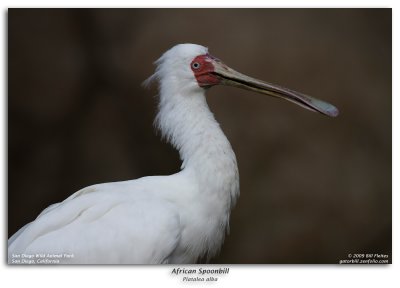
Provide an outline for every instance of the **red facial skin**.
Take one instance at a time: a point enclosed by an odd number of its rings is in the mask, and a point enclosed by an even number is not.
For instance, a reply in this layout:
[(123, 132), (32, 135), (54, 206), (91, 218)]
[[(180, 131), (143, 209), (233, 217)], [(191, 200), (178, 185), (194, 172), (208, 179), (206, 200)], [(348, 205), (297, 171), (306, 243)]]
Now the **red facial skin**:
[(214, 85), (220, 84), (220, 79), (215, 75), (211, 73), (215, 71), (213, 61), (219, 61), (218, 59), (208, 54), (204, 54), (206, 55), (200, 55), (194, 58), (192, 62), (191, 63), (191, 68), (198, 83), (200, 87), (204, 87), (204, 88), (213, 86)]

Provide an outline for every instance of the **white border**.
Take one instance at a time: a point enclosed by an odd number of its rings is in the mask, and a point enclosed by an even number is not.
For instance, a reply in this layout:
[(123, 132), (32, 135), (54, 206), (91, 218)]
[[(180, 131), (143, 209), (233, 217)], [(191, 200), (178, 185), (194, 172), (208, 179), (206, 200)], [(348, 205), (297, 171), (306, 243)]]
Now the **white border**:
[[(229, 276), (221, 278), (216, 285), (228, 287), (237, 284), (249, 284), (253, 287), (352, 287), (393, 287), (395, 282), (395, 276), (399, 269), (399, 255), (396, 243), (399, 243), (399, 179), (399, 154), (395, 147), (400, 147), (399, 134), (399, 116), (396, 112), (400, 111), (399, 92), (399, 72), (399, 60), (395, 51), (400, 51), (399, 42), (399, 18), (400, 14), (399, 1), (373, 1), (369, 0), (359, 1), (350, 0), (306, 1), (283, 0), (279, 1), (229, 1), (229, 7), (382, 7), (393, 8), (393, 143), (393, 264), (386, 266), (353, 266), (321, 265), (317, 266), (295, 265), (274, 266), (270, 265), (230, 265), (231, 269)], [(4, 287), (111, 287), (139, 287), (154, 286), (163, 287), (188, 286), (199, 285), (182, 283), (179, 278), (170, 275), (171, 267), (135, 266), (95, 267), (91, 266), (57, 267), (9, 267), (5, 265), (5, 251), (6, 243), (2, 242), (3, 246), (0, 250), (1, 272), (1, 277)], [(3, 96), (0, 102), (2, 114), (0, 118), (0, 134), (2, 138), (0, 153), (1, 166), (0, 179), (4, 192), (1, 198), (1, 209), (6, 208), (5, 197), (7, 190), (6, 141), (7, 113), (6, 109), (7, 81), (7, 7), (166, 7), (166, 2), (149, 0), (145, 1), (125, 1), (119, 0), (107, 1), (65, 0), (54, 3), (50, 1), (35, 1), (34, 6), (32, 1), (7, 1), (2, 1), (2, 17), (0, 33), (3, 41), (1, 58), (2, 68), (0, 78)], [(198, 2), (188, 3), (188, 1), (168, 1), (168, 7), (228, 7), (224, 1), (203, 0)], [(6, 210), (0, 213), (2, 226), (6, 224)], [(1, 228), (1, 238), (4, 242), (6, 238), (6, 226)]]

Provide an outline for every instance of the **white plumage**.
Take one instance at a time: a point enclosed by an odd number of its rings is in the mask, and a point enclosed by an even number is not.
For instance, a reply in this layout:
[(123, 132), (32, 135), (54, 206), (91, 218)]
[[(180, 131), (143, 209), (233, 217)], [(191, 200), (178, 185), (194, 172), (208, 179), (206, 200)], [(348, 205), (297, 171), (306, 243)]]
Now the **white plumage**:
[[(35, 221), (26, 225), (9, 240), (9, 255), (20, 253), (32, 254), (41, 253), (73, 253), (75, 258), (62, 260), (69, 263), (192, 263), (202, 256), (213, 256), (218, 250), (223, 241), (231, 208), (239, 193), (239, 181), (235, 156), (228, 141), (220, 129), (206, 103), (204, 89), (199, 87), (190, 68), (190, 63), (194, 57), (208, 52), (204, 47), (193, 45), (182, 45), (165, 53), (159, 61), (156, 77), (163, 80), (160, 84), (160, 102), (157, 123), (162, 133), (179, 150), (183, 163), (181, 172), (170, 176), (155, 176), (129, 181), (96, 185), (85, 188), (77, 192), (61, 203), (52, 206), (43, 211)], [(181, 79), (185, 79), (183, 87)]]
[[(179, 152), (182, 160), (182, 171), (169, 176), (151, 176), (129, 181), (93, 185), (77, 192), (62, 202), (52, 205), (46, 209), (33, 221), (22, 228), (9, 239), (8, 246), (9, 264), (18, 254), (37, 254), (41, 253), (62, 254), (73, 254), (73, 258), (62, 258), (60, 264), (97, 264), (194, 263), (202, 257), (209, 258), (216, 254), (222, 245), (229, 221), (230, 212), (239, 195), (239, 177), (235, 155), (229, 143), (209, 109), (206, 101), (204, 88), (217, 84), (232, 85), (274, 96), (283, 97), (307, 108), (335, 117), (337, 112), (333, 106), (298, 93), (247, 77), (231, 69), (215, 58), (209, 55), (205, 47), (192, 44), (180, 44), (167, 51), (158, 61), (156, 73), (149, 80), (158, 80), (160, 84), (159, 107), (156, 123), (162, 134)], [(289, 92), (299, 98), (289, 97)], [(211, 65), (211, 70), (204, 67)]]

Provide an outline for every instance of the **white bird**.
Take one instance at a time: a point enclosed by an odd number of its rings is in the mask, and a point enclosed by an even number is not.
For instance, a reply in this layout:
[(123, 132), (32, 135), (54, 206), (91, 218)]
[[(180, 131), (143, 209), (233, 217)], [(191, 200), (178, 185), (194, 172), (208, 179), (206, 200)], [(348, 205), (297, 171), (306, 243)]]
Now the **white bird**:
[(196, 263), (200, 258), (209, 259), (219, 251), (229, 225), (230, 212), (239, 196), (239, 174), (235, 155), (228, 141), (207, 105), (205, 95), (207, 88), (218, 84), (235, 86), (288, 100), (310, 110), (334, 117), (339, 111), (332, 105), (305, 95), (240, 74), (209, 54), (207, 48), (193, 44), (180, 44), (165, 52), (157, 62), (156, 72), (148, 81), (159, 80), (159, 110), (155, 122), (162, 134), (179, 152), (182, 163), (181, 172), (168, 176), (152, 176), (128, 181), (100, 184), (87, 187), (75, 193), (60, 203), (54, 204), (46, 209), (32, 222), (24, 226), (8, 240), (8, 263), (17, 263), (21, 255), (32, 255), (37, 263), (54, 263), (42, 260), (57, 256), (60, 264), (97, 264)]

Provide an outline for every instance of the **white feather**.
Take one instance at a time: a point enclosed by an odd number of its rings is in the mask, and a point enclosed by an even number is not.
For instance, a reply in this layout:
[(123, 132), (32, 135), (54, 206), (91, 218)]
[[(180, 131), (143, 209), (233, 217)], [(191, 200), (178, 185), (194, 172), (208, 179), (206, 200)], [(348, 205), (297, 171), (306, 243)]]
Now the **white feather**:
[(182, 162), (182, 172), (169, 176), (152, 176), (129, 181), (101, 184), (88, 187), (77, 192), (62, 202), (48, 207), (32, 222), (26, 225), (10, 238), (8, 250), (9, 262), (13, 259), (13, 254), (62, 253), (74, 254), (73, 258), (63, 258), (61, 263), (98, 264), (136, 263), (140, 264), (155, 263), (194, 263), (201, 257), (210, 258), (218, 252), (223, 242), (228, 225), (230, 212), (239, 194), (239, 177), (235, 156), (230, 144), (215, 120), (206, 103), (205, 90), (198, 85), (189, 65), (194, 57), (207, 53), (207, 48), (192, 44), (180, 44), (167, 51), (156, 63), (158, 68), (149, 81), (157, 79), (159, 83), (159, 110), (155, 123), (162, 134), (179, 152)]

